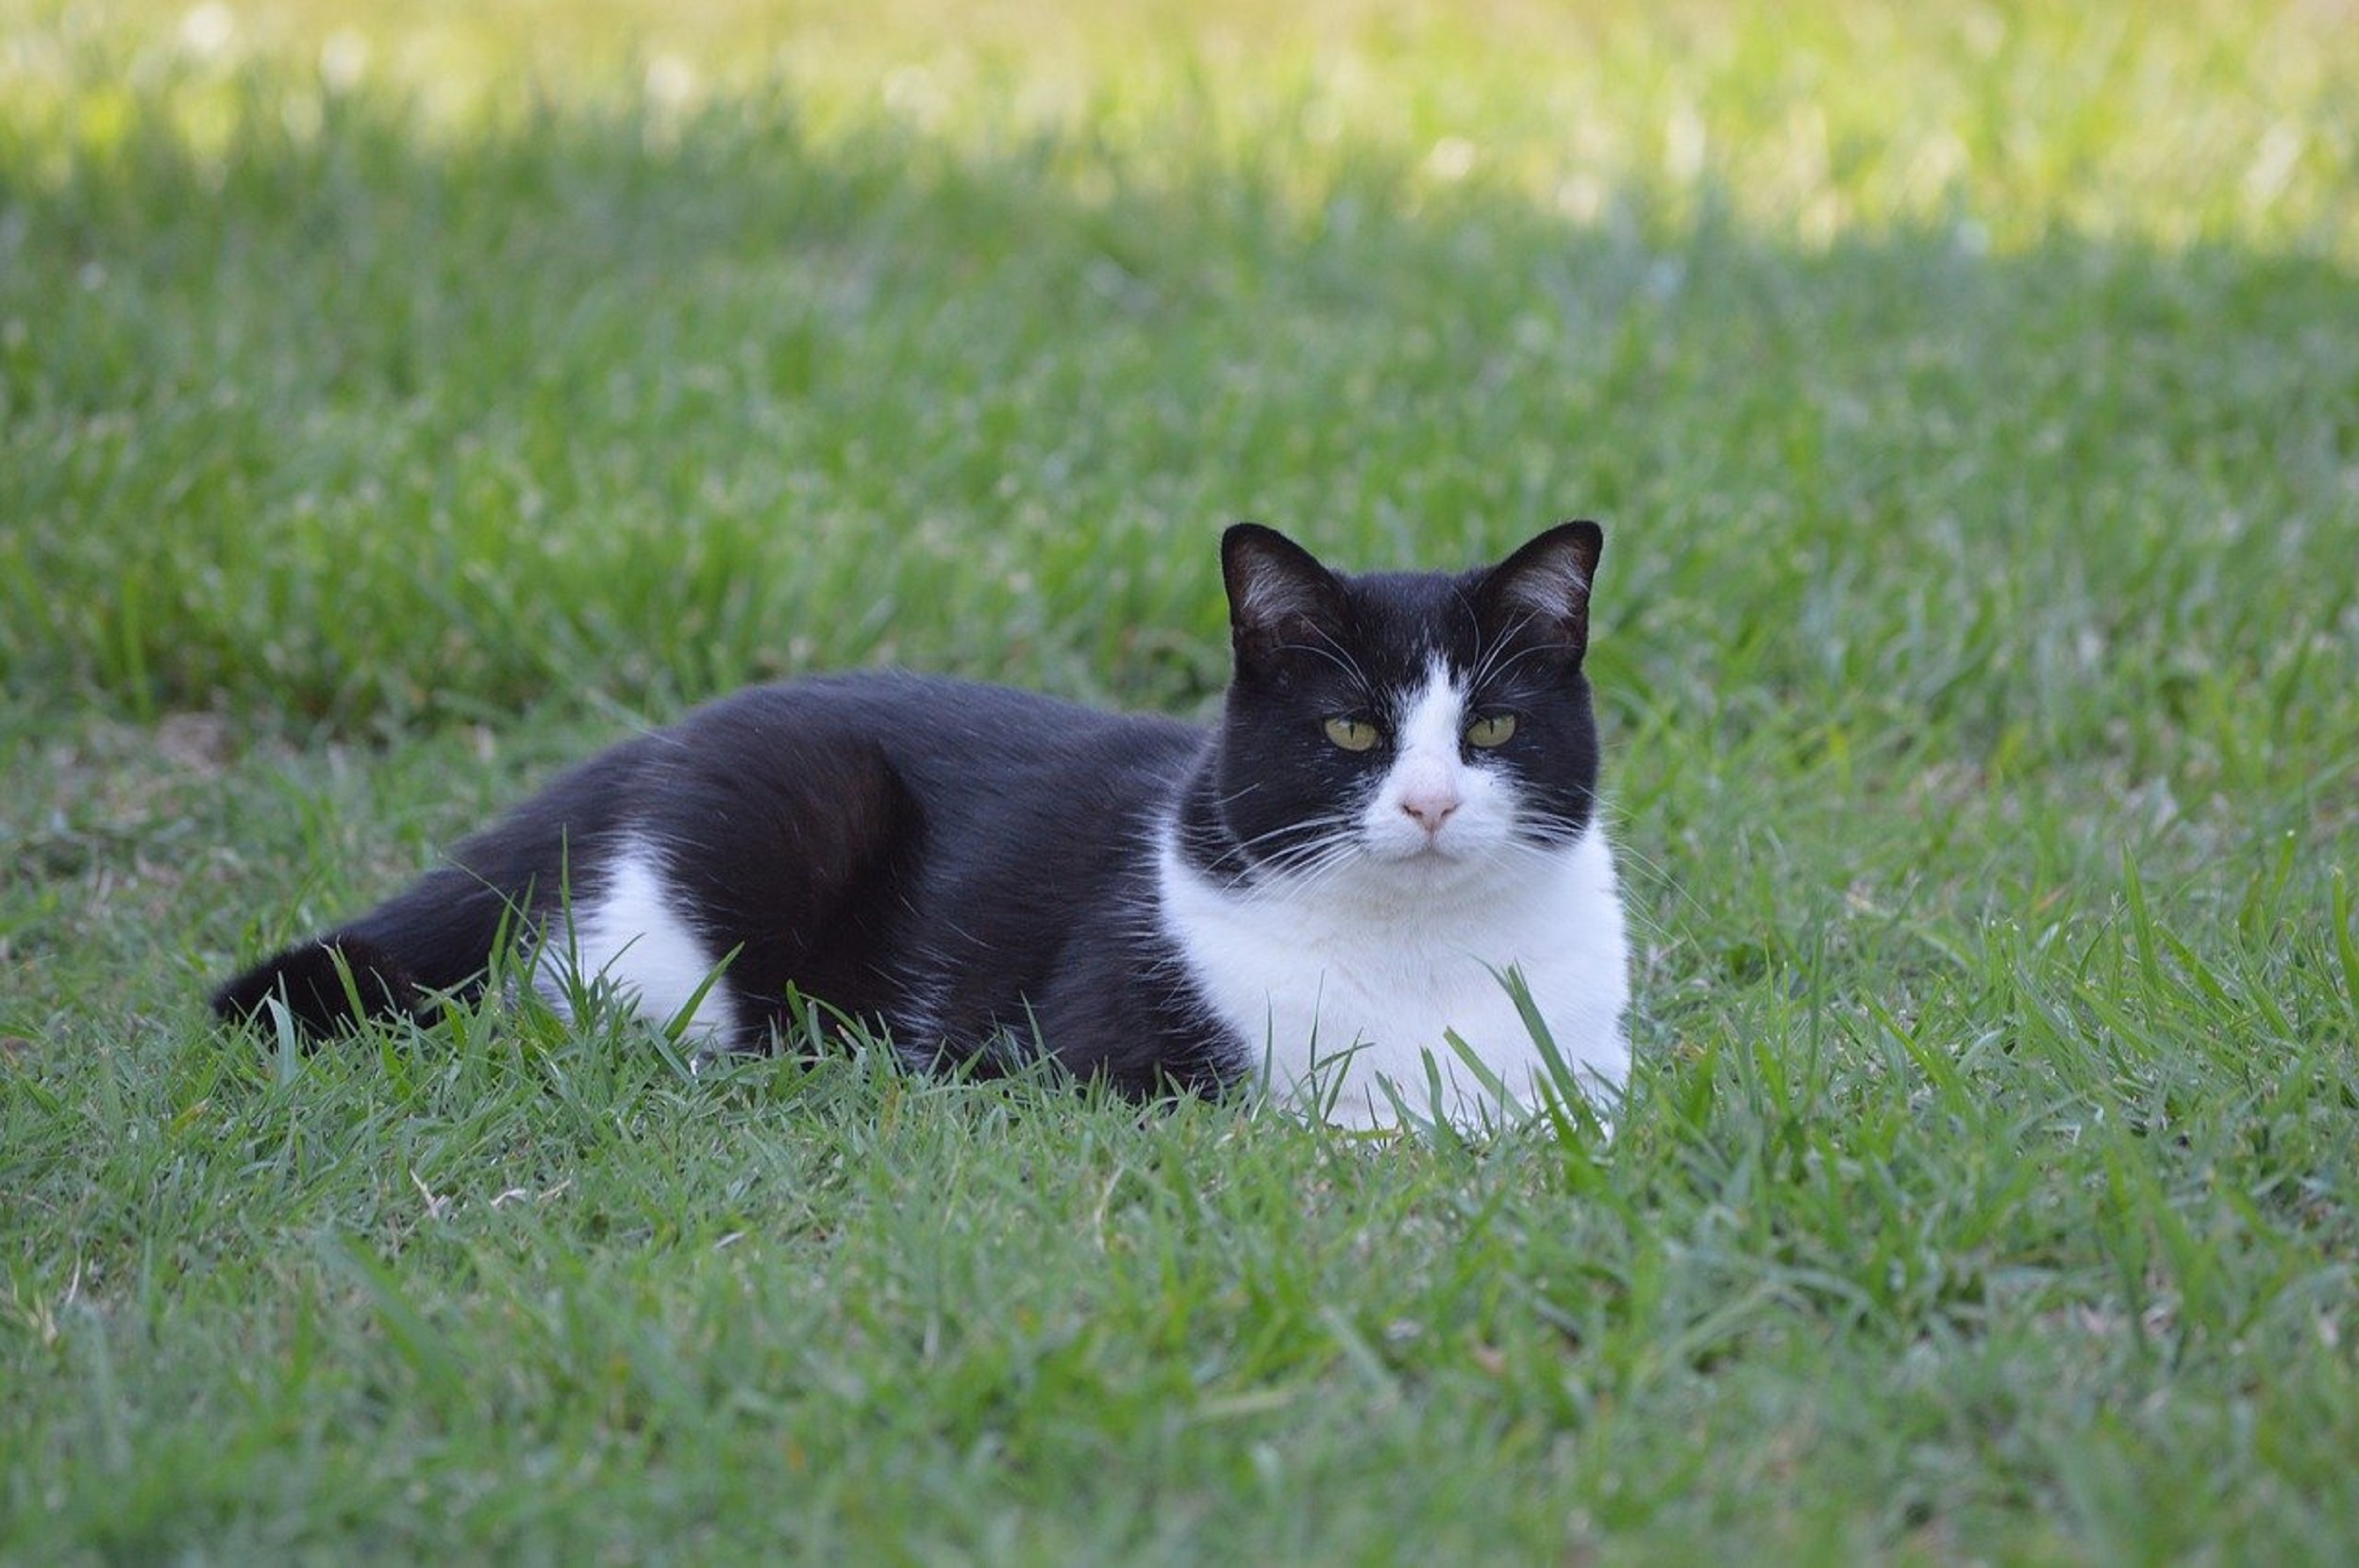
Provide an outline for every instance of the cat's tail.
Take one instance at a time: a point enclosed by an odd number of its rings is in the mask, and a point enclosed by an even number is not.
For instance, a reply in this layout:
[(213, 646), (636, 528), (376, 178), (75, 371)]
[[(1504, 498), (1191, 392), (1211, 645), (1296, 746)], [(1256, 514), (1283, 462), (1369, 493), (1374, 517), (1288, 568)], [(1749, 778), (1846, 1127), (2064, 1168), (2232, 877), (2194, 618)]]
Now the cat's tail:
[(445, 997), (479, 994), (495, 953), (516, 923), (514, 901), (457, 866), (443, 866), (353, 924), (287, 947), (221, 985), (209, 998), (212, 1012), (225, 1023), (270, 1025), (270, 1004), (279, 1003), (303, 1039), (324, 1041), (369, 1023), (406, 1019), (430, 1023)]
[(272, 1001), (283, 1005), (301, 1037), (315, 1041), (341, 1033), (362, 1022), (408, 1017), (424, 1021), (428, 1017), (425, 989), (394, 956), (350, 933), (335, 932), (288, 947), (220, 986), (210, 996), (211, 1011), (225, 1023), (264, 1022)]

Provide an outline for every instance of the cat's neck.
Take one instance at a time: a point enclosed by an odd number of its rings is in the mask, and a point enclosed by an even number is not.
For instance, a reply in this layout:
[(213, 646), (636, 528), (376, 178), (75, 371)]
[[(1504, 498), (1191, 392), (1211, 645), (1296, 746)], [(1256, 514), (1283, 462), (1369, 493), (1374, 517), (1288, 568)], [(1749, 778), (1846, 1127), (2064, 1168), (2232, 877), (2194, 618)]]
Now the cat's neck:
[[(1330, 1118), (1351, 1125), (1380, 1126), (1392, 1120), (1384, 1079), (1410, 1095), (1413, 1105), (1436, 1071), (1446, 1085), (1444, 1114), (1470, 1125), (1501, 1109), (1452, 1057), (1469, 1049), (1520, 1107), (1531, 1108), (1548, 1071), (1508, 979), (1512, 972), (1548, 1024), (1564, 1059), (1599, 1085), (1619, 1085), (1627, 1072), (1628, 1043), (1618, 1021), (1627, 1001), (1626, 942), (1611, 848), (1594, 825), (1575, 840), (1512, 851), (1515, 863), (1463, 877), (1414, 872), (1373, 876), (1362, 865), (1321, 877), (1265, 876), (1248, 885), (1215, 883), (1185, 854), (1176, 830), (1165, 833), (1157, 874), (1158, 923), (1206, 1016), (1221, 1021), (1249, 1067), (1283, 1101), (1323, 1105)], [(1322, 1067), (1344, 1052), (1347, 1065)]]

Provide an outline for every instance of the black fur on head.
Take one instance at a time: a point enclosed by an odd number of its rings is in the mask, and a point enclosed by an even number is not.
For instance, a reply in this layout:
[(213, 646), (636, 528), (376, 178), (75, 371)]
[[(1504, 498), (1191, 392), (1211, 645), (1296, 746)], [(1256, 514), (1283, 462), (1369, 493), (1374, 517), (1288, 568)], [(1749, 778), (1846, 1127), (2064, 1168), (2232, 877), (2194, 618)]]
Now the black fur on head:
[[(1538, 844), (1578, 838), (1591, 817), (1599, 761), (1589, 689), (1581, 669), (1586, 648), (1590, 590), (1602, 547), (1602, 530), (1592, 521), (1573, 521), (1548, 529), (1497, 564), (1460, 574), (1337, 574), (1285, 536), (1257, 524), (1238, 524), (1224, 534), (1221, 555), (1230, 608), (1234, 666), (1212, 780), (1228, 845), (1216, 858), (1229, 869), (1308, 859), (1332, 841), (1394, 760), (1386, 744), (1353, 753), (1330, 742), (1323, 729), (1329, 718), (1361, 714), (1390, 727), (1440, 665), (1466, 687), (1469, 711), (1513, 711), (1520, 720), (1514, 739), (1481, 760), (1512, 772), (1518, 792), (1518, 836)], [(1192, 829), (1202, 829), (1207, 806), (1192, 810)]]

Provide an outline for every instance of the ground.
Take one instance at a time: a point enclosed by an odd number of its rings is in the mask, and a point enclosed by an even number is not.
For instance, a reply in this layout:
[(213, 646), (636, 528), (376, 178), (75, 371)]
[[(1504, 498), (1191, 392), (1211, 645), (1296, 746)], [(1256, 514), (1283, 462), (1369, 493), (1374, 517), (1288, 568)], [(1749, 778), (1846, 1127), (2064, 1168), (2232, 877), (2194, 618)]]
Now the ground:
[[(2359, 1555), (2359, 63), (2344, 5), (1474, 5), (934, 6), (148, 4), (0, 0), (0, 1547), (8, 1561), (546, 1560), (2341, 1562)], [(929, 1083), (860, 1050), (694, 1075), (651, 1033), (497, 1009), (307, 1058), (209, 1028), (200, 997), (228, 967), (382, 893), (567, 759), (748, 679), (885, 661), (1200, 715), (1223, 678), (1217, 529), (1252, 516), (1358, 565), (1464, 565), (1576, 515), (1605, 523), (1592, 660), (1636, 929), (1638, 1082), (1610, 1143), (1575, 1120), (1494, 1140), (1356, 1138), (1222, 1105), (1134, 1109), (1052, 1082)]]

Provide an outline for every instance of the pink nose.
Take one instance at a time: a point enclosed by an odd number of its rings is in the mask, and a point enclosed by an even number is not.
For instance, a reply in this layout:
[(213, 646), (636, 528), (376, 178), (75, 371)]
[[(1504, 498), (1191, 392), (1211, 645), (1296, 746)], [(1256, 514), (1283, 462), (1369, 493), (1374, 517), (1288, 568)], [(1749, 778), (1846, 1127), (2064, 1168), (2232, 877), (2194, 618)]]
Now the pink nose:
[(1456, 794), (1444, 792), (1421, 792), (1404, 795), (1400, 801), (1401, 809), (1420, 825), (1429, 835), (1437, 834), (1461, 803)]

